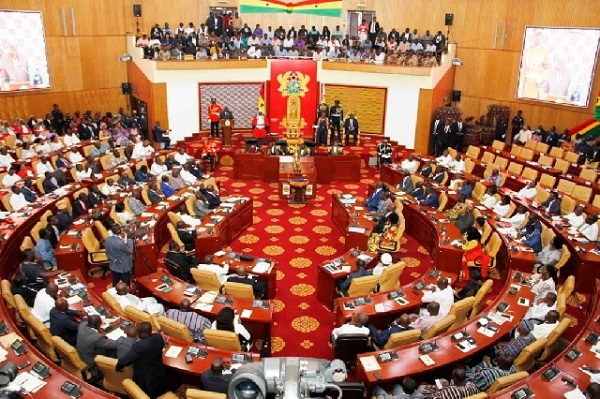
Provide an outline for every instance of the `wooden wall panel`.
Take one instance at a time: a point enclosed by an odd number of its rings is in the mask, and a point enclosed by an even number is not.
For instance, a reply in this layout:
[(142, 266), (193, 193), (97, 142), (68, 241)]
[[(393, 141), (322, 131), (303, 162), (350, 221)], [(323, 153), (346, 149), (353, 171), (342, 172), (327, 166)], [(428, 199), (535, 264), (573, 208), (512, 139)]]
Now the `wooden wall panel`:
[(169, 125), (168, 112), (167, 98), (166, 85), (165, 83), (152, 84), (153, 102), (152, 101), (153, 112), (153, 116), (154, 120), (149, 120), (149, 126), (151, 129), (156, 121), (160, 121), (163, 129), (168, 129)]
[(163, 129), (168, 129), (168, 113), (166, 89), (166, 83), (158, 83), (154, 84), (148, 80), (141, 70), (132, 62), (127, 63), (128, 80), (131, 85), (132, 96), (147, 103), (148, 107), (147, 113), (148, 117), (149, 130), (154, 126), (155, 121), (159, 120)]
[(419, 96), (418, 110), (414, 148), (417, 153), (428, 153), (428, 150), (430, 138), (430, 129), (433, 105), (434, 91), (432, 90), (421, 89)]
[(340, 100), (340, 104), (344, 110), (344, 117), (346, 118), (350, 112), (354, 112), (355, 116), (359, 121), (360, 128), (360, 132), (382, 134), (384, 130), (386, 100), (387, 90), (384, 88), (372, 88), (349, 86), (326, 85), (325, 90), (326, 100), (329, 107), (333, 106), (336, 99)]

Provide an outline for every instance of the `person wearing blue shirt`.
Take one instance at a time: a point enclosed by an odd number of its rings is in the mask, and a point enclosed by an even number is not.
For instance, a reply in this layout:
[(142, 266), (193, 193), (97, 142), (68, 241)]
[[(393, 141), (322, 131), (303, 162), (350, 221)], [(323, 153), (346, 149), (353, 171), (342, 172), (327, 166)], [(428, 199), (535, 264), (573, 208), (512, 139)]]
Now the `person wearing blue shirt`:
[(142, 165), (135, 173), (134, 178), (136, 182), (147, 182), (149, 178), (148, 169), (146, 165)]
[(560, 215), (561, 211), (561, 200), (558, 193), (554, 191), (553, 191), (548, 199), (540, 204), (541, 206), (545, 207), (548, 212), (554, 214)]
[(421, 203), (421, 205), (425, 206), (429, 206), (434, 208), (438, 208), (439, 206), (439, 200), (436, 194), (431, 186), (427, 186), (425, 190), (425, 198)]
[(403, 314), (391, 324), (387, 328), (382, 330), (378, 330), (373, 324), (369, 324), (365, 327), (369, 328), (371, 338), (375, 343), (380, 348), (384, 347), (387, 343), (391, 335), (395, 333), (411, 330), (410, 324), (411, 322), (410, 316), (407, 314)]
[(164, 145), (163, 148), (168, 148), (170, 145), (170, 138), (167, 136), (165, 136), (165, 133), (169, 134), (167, 130), (163, 130), (161, 127), (160, 121), (157, 121), (153, 130), (154, 138), (156, 142), (161, 144), (161, 146)]
[(465, 196), (467, 198), (469, 198), (471, 196), (473, 188), (472, 189), (471, 181), (469, 180), (465, 180), (462, 184), (460, 188), (458, 189), (458, 193)]
[(376, 211), (382, 195), (384, 189), (384, 185), (381, 181), (376, 183), (375, 188), (372, 194), (366, 199), (365, 204), (367, 210), (372, 212)]
[(39, 230), (39, 238), (36, 244), (35, 248), (35, 252), (37, 256), (41, 258), (43, 263), (45, 267), (53, 267), (57, 266), (57, 262), (55, 256), (55, 252), (49, 240), (49, 233), (46, 229)]
[(531, 247), (536, 254), (542, 251), (541, 231), (536, 229), (534, 224), (532, 222), (526, 226), (526, 231), (523, 237), (522, 243)]
[(169, 197), (175, 193), (175, 190), (168, 184), (169, 178), (168, 176), (164, 175), (162, 176), (161, 189), (162, 193), (168, 198)]
[(419, 180), (416, 184), (415, 188), (410, 194), (411, 196), (417, 200), (423, 200), (425, 197), (425, 192), (423, 188), (423, 183)]

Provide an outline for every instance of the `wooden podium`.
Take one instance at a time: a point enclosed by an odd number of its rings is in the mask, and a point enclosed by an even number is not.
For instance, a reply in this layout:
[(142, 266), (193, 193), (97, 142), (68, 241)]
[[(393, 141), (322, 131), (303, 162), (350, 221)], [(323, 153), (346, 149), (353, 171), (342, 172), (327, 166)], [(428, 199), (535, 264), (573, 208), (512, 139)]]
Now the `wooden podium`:
[(223, 144), (227, 146), (231, 146), (231, 140), (232, 128), (233, 130), (235, 124), (235, 120), (233, 119), (221, 119), (220, 122), (220, 126), (223, 131)]

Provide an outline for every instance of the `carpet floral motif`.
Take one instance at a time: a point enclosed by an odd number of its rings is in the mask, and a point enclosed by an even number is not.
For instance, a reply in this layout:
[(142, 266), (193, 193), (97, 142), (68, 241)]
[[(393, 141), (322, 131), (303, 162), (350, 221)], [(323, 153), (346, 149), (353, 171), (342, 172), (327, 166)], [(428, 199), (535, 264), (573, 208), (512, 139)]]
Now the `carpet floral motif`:
[(402, 260), (405, 263), (406, 267), (411, 268), (418, 267), (421, 263), (419, 260), (413, 257), (403, 257)]
[(301, 342), (300, 345), (302, 347), (305, 349), (309, 349), (313, 347), (314, 345), (315, 344), (311, 341), (309, 340), (305, 340)]
[(276, 300), (273, 300), (274, 310), (274, 312), (281, 312), (285, 307), (286, 306), (284, 302), (278, 299), (274, 299)]
[(332, 230), (331, 227), (327, 226), (316, 226), (312, 228), (312, 231), (318, 234), (330, 234)]
[(329, 256), (334, 254), (338, 251), (333, 247), (329, 246), (320, 246), (315, 249), (315, 251), (316, 253), (323, 256)]
[(290, 223), (296, 225), (303, 225), (307, 223), (307, 219), (302, 217), (293, 217), (289, 219), (289, 221)]
[(270, 234), (278, 234), (282, 233), (285, 229), (281, 226), (277, 225), (270, 225), (272, 226), (267, 226), (265, 229), (266, 232)]
[(315, 331), (319, 327), (320, 323), (316, 318), (308, 316), (302, 316), (292, 319), (291, 325), (295, 330), (300, 332), (307, 333)]
[(270, 209), (265, 212), (269, 215), (274, 216), (279, 216), (284, 214), (284, 211), (281, 209)]
[(300, 245), (308, 243), (311, 240), (307, 237), (302, 235), (294, 235), (289, 238), (289, 241), (294, 244), (298, 244)]
[(271, 340), (271, 352), (274, 353), (282, 351), (285, 347), (286, 344), (284, 340), (280, 337), (272, 337)]
[(312, 210), (310, 213), (311, 215), (319, 217), (321, 216), (325, 216), (329, 213), (327, 211), (323, 210)]
[(243, 235), (239, 238), (241, 243), (248, 244), (252, 244), (256, 243), (260, 240), (259, 237), (253, 234), (247, 234)]
[(270, 256), (276, 256), (280, 255), (284, 252), (284, 248), (283, 248), (280, 246), (274, 245), (271, 245), (264, 247), (263, 250), (264, 253)]
[(265, 190), (261, 188), (253, 188), (247, 191), (251, 192), (249, 193), (256, 194), (260, 194), (264, 192)]
[(294, 285), (290, 288), (290, 292), (295, 295), (303, 297), (312, 295), (315, 291), (316, 290), (314, 286), (307, 284), (301, 283), (303, 284), (298, 284)]
[(232, 166), (234, 163), (234, 161), (232, 157), (228, 155), (225, 155), (220, 158), (220, 165), (227, 166)]
[(310, 259), (302, 257), (298, 257), (290, 260), (290, 265), (295, 268), (307, 268), (311, 266), (312, 265), (312, 261)]
[(285, 275), (282, 271), (278, 270), (277, 269), (276, 276), (277, 281), (283, 280), (285, 277)]

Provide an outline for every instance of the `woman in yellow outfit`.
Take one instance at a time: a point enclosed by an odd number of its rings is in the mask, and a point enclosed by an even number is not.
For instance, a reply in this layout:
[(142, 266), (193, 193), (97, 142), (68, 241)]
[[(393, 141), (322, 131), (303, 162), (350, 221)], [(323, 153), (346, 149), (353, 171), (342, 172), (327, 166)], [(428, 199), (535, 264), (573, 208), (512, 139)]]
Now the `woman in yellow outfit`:
[(383, 249), (395, 252), (399, 249), (399, 239), (403, 233), (405, 227), (403, 217), (402, 220), (396, 212), (392, 212), (387, 218), (381, 233), (372, 233), (368, 240), (367, 247), (368, 251), (375, 252), (381, 249)]

